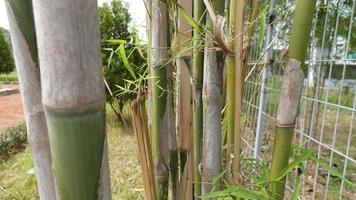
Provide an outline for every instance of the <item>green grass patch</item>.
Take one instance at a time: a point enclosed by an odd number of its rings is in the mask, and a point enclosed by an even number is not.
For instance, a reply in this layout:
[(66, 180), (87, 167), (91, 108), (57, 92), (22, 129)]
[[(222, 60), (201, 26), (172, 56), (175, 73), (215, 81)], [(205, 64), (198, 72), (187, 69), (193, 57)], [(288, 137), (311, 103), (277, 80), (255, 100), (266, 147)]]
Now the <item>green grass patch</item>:
[(0, 135), (0, 163), (1, 161), (2, 160), (6, 160), (11, 154), (15, 154), (18, 151), (25, 148), (26, 144), (27, 136), (26, 126), (24, 122), (14, 127), (8, 128), (2, 133)]
[(29, 149), (27, 149), (23, 152), (10, 157), (6, 162), (0, 164), (0, 199), (7, 200), (20, 199), (22, 200), (39, 199), (37, 190), (36, 181), (35, 177), (33, 173), (31, 173), (33, 166), (31, 155)]
[(0, 82), (2, 82), (8, 84), (13, 84), (18, 83), (18, 79), (16, 71), (12, 71), (14, 72), (11, 72), (7, 74), (0, 74)]

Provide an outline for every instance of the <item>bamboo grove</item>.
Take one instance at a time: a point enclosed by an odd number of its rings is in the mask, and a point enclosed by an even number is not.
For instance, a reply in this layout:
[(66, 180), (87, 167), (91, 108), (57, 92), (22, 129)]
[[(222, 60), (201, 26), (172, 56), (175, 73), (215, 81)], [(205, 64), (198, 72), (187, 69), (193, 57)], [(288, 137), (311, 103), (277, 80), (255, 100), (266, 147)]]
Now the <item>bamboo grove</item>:
[[(245, 79), (248, 73), (247, 64), (257, 21), (261, 18), (263, 8), (270, 6), (269, 2), (254, 0), (250, 1), (238, 0), (219, 1), (215, 0), (173, 1), (145, 1), (152, 13), (148, 14), (147, 20), (151, 21), (148, 28), (149, 41), (150, 63), (152, 79), (152, 115), (151, 136), (153, 140), (152, 144), (155, 179), (157, 199), (168, 199), (168, 191), (172, 192), (172, 199), (194, 199), (201, 198), (214, 199), (218, 196), (211, 195), (211, 191), (219, 191), (223, 188), (222, 180), (226, 180), (230, 186), (240, 187), (246, 178), (241, 176), (241, 167), (242, 101)], [(270, 199), (283, 199), (286, 175), (280, 177), (280, 172), (288, 165), (289, 155), (294, 125), (296, 118), (303, 80), (304, 63), (315, 5), (316, 1), (297, 0), (288, 51), (283, 57), (285, 64), (285, 73), (282, 85), (291, 87), (282, 87), (282, 95), (279, 105), (276, 126), (276, 133), (273, 150), (272, 163), (270, 174)], [(162, 152), (164, 143), (171, 144), (172, 137), (179, 145), (180, 172), (178, 176), (179, 188), (176, 184), (177, 173), (176, 168), (172, 166), (172, 152), (169, 147), (167, 152)], [(177, 94), (175, 106), (176, 114), (174, 117), (169, 111), (171, 105), (166, 105), (170, 100), (170, 93)], [(158, 124), (169, 125), (165, 116), (177, 123), (175, 131), (161, 125), (158, 131)], [(176, 88), (168, 88), (168, 81), (172, 76), (172, 71), (176, 71)], [(157, 42), (157, 33), (162, 42)], [(171, 175), (171, 190), (168, 182)], [(166, 129), (174, 133), (165, 133)], [(155, 12), (160, 12), (158, 19)], [(152, 188), (151, 184), (144, 188)], [(307, 8), (308, 12), (300, 11)], [(159, 96), (155, 90), (160, 90)], [(165, 154), (168, 160), (163, 158)]]
[[(284, 74), (277, 115), (276, 128), (270, 171), (263, 187), (267, 188), (264, 195), (244, 188), (249, 177), (242, 176), (241, 138), (243, 133), (242, 99), (244, 92), (244, 84), (250, 71), (247, 65), (257, 22), (274, 12), (269, 1), (256, 0), (145, 0), (147, 11), (147, 60), (150, 71), (145, 84), (141, 85), (137, 99), (131, 103), (131, 114), (143, 178), (146, 200), (181, 199), (189, 200), (202, 198), (213, 199), (226, 195), (238, 199), (283, 199), (287, 174), (281, 172), (288, 167), (293, 133), (304, 79), (305, 61), (316, 0), (297, 0), (291, 26), (288, 50), (281, 59), (284, 70)], [(29, 128), (29, 143), (31, 147), (41, 199), (111, 199), (105, 118), (105, 89), (101, 72), (100, 45), (96, 1), (78, 0), (46, 1), (32, 0), (6, 0), (16, 64), (19, 77), (27, 124)], [(278, 23), (278, 16), (273, 20), (268, 19), (269, 23)]]

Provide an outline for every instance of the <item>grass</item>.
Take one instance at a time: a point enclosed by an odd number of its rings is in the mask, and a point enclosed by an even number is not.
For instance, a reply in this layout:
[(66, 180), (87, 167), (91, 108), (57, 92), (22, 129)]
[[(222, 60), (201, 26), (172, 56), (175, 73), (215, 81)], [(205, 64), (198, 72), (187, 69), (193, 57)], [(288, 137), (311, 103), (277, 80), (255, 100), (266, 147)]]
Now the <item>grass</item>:
[[(136, 153), (136, 142), (131, 127), (124, 128), (119, 124), (117, 123), (117, 119), (113, 111), (107, 105), (107, 127), (109, 147), (109, 156), (111, 180), (111, 185), (112, 199), (119, 200), (129, 200), (144, 199), (144, 190), (140, 171), (140, 167)], [(17, 199), (30, 200), (39, 199), (37, 195), (37, 189), (35, 176), (27, 172), (32, 171), (33, 165), (29, 148), (22, 152), (10, 157), (6, 162), (0, 163), (0, 200), (10, 200)], [(126, 117), (127, 115), (127, 108), (126, 110)]]
[(0, 134), (0, 161), (2, 160), (6, 160), (10, 155), (14, 154), (25, 147), (25, 145), (27, 138), (27, 134), (26, 127), (25, 123), (20, 123), (20, 124), (14, 127), (7, 128), (4, 132)]
[(39, 199), (36, 184), (36, 180), (34, 175), (28, 172), (33, 171), (32, 169), (33, 165), (29, 149), (27, 149), (23, 152), (15, 155), (11, 157), (5, 162), (0, 165), (0, 199), (7, 200), (17, 199), (26, 200)]
[(18, 83), (18, 79), (16, 71), (12, 71), (14, 72), (10, 72), (9, 74), (0, 74), (0, 82), (2, 82), (8, 84), (14, 84)]

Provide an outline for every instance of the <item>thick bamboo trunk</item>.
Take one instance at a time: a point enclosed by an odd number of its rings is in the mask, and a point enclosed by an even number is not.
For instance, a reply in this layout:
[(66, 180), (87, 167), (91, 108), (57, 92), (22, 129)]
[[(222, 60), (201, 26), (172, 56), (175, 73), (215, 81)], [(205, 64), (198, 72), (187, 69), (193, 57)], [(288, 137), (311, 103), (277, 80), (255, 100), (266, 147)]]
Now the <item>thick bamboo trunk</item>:
[(37, 56), (37, 50), (34, 21), (32, 10), (32, 0), (26, 0), (22, 1), (6, 0), (6, 5), (9, 23), (13, 49), (17, 72), (19, 80), (21, 95), (23, 103), (26, 122), (28, 139), (31, 150), (37, 182), (40, 199), (59, 199), (53, 174), (52, 167), (52, 161), (50, 149), (46, 122), (41, 99), (40, 71)]
[(233, 169), (232, 173), (233, 179), (232, 183), (237, 184), (240, 180), (240, 164), (241, 142), (241, 119), (242, 97), (243, 61), (243, 42), (244, 20), (244, 14), (245, 0), (237, 0), (236, 7), (235, 12), (236, 10), (235, 31), (235, 44), (234, 48), (235, 52), (235, 107), (234, 125), (234, 148), (232, 165)]
[[(235, 67), (236, 63), (234, 54), (227, 54), (226, 57), (227, 84), (226, 89), (226, 105), (227, 103), (226, 112), (226, 118), (227, 140), (226, 144), (227, 154), (227, 164), (226, 162), (227, 170), (227, 176), (228, 180), (232, 181), (232, 158), (234, 139), (234, 133), (235, 101)], [(234, 48), (235, 27), (236, 9), (236, 0), (230, 0), (229, 9), (229, 37), (231, 41), (230, 47), (233, 51)]]
[(39, 1), (35, 0), (33, 5), (36, 28), (39, 60), (43, 68), (41, 68), (42, 98), (47, 122), (55, 175), (61, 199), (111, 199), (110, 190), (109, 172), (106, 137), (105, 112), (105, 95), (103, 79), (101, 74), (100, 41), (96, 1), (79, 0), (75, 1), (68, 0), (58, 1)]
[[(194, 176), (194, 196), (196, 197), (200, 196), (201, 192), (201, 174), (199, 168), (201, 161), (201, 147), (203, 131), (203, 113), (202, 96), (203, 74), (204, 55), (203, 48), (203, 42), (204, 36), (198, 30), (194, 30), (193, 35), (193, 66), (192, 73), (193, 95), (193, 138), (194, 144), (193, 146), (194, 150), (193, 155), (194, 153), (194, 165), (193, 163), (194, 168), (193, 172)], [(194, 20), (198, 22), (201, 26), (205, 24), (205, 16), (204, 14), (205, 10), (205, 6), (203, 0), (194, 0), (193, 5), (194, 10), (193, 11)]]
[[(221, 157), (222, 153), (221, 140), (221, 118), (222, 104), (223, 66), (219, 65), (222, 60), (218, 60), (218, 53), (214, 47), (214, 36), (208, 33), (205, 40), (204, 63), (203, 94), (202, 92), (203, 106), (203, 131), (202, 154), (202, 195), (209, 193), (214, 186), (219, 191), (219, 183), (213, 186), (213, 180), (221, 171)], [(225, 4), (217, 0), (212, 2), (218, 14), (222, 15)], [(213, 28), (213, 21), (209, 16), (207, 19), (207, 28)]]
[[(272, 157), (272, 161), (270, 175), (272, 180), (274, 180), (279, 172), (288, 165), (289, 155), (293, 132), (298, 112), (299, 103), (304, 79), (303, 68), (310, 36), (310, 32), (316, 1), (314, 0), (298, 0), (297, 3), (294, 20), (291, 33), (287, 57), (288, 59), (284, 66), (284, 75), (282, 84), (281, 93), (277, 114), (276, 130), (275, 135)], [(271, 189), (273, 198), (278, 200), (284, 198), (285, 185), (286, 177), (284, 177), (280, 180), (276, 180), (271, 183)]]
[(168, 186), (169, 174), (168, 170), (169, 156), (169, 129), (171, 128), (169, 125), (171, 119), (169, 119), (171, 115), (167, 110), (168, 106), (173, 102), (167, 102), (167, 72), (168, 46), (169, 35), (168, 22), (168, 5), (166, 1), (156, 0), (152, 0), (152, 24), (151, 28), (152, 46), (152, 65), (151, 72), (153, 77), (152, 88), (152, 143), (153, 156), (155, 164), (155, 175), (157, 191), (157, 196), (159, 200), (168, 198)]
[(204, 117), (203, 136), (202, 159), (202, 195), (210, 192), (213, 186), (212, 183), (213, 178), (219, 174), (221, 170), (221, 117), (222, 103), (221, 99), (222, 91), (222, 73), (220, 68), (219, 70), (216, 57), (216, 51), (213, 47), (213, 39), (210, 35), (206, 35), (206, 43), (204, 59), (204, 71), (203, 94), (203, 108)]

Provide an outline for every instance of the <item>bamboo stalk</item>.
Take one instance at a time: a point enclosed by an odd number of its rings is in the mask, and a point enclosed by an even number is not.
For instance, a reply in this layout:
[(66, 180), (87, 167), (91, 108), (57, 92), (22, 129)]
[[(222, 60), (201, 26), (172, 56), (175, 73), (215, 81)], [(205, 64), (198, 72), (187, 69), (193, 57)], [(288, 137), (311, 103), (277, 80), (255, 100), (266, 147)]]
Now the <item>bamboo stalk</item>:
[[(184, 55), (176, 59), (178, 81), (177, 82), (177, 129), (179, 137), (179, 143), (178, 143), (180, 151), (184, 154), (188, 153), (189, 149), (190, 138), (191, 132), (191, 120), (192, 116), (191, 107), (192, 107), (191, 102), (190, 76), (189, 66), (185, 63), (184, 59), (185, 57), (189, 58), (193, 55), (191, 50), (187, 50), (182, 54)], [(187, 22), (182, 15), (178, 15), (178, 27), (176, 35), (178, 45), (180, 51), (184, 51), (191, 44), (190, 42), (192, 34), (192, 28)], [(180, 0), (180, 4), (188, 14), (192, 14), (192, 4), (190, 0)]]
[(241, 118), (242, 96), (243, 62), (243, 43), (244, 21), (244, 14), (245, 0), (237, 0), (236, 6), (236, 10), (237, 14), (236, 13), (235, 30), (235, 48), (234, 46), (235, 54), (235, 59), (236, 63), (235, 68), (235, 112), (234, 125), (235, 123), (234, 130), (235, 134), (234, 139), (234, 152), (232, 164), (233, 170), (232, 174), (233, 178), (232, 184), (238, 184), (240, 181), (240, 164), (241, 142)]
[[(181, 191), (180, 195), (181, 199), (187, 200), (191, 200), (194, 199), (193, 194), (193, 188), (191, 182), (192, 184), (193, 176), (193, 162), (192, 153), (189, 153), (187, 156), (186, 162), (184, 166), (180, 181), (181, 181)], [(193, 135), (190, 135), (190, 140), (189, 149), (192, 149), (193, 145)]]
[(289, 155), (294, 128), (295, 125), (304, 78), (303, 70), (308, 46), (311, 27), (316, 1), (314, 0), (298, 0), (295, 12), (294, 20), (291, 32), (290, 40), (287, 57), (287, 61), (284, 68), (284, 74), (281, 91), (281, 95), (278, 107), (275, 136), (273, 148), (271, 168), (270, 174), (272, 181), (271, 188), (273, 199), (279, 200), (284, 198), (286, 177), (284, 177), (280, 180), (275, 180), (276, 176), (282, 169), (288, 165)]
[[(201, 146), (203, 131), (203, 114), (202, 95), (203, 73), (204, 53), (201, 49), (203, 42), (204, 35), (202, 35), (199, 31), (194, 29), (193, 36), (193, 67), (192, 71), (193, 91), (193, 136), (194, 146), (193, 144), (194, 152), (193, 151), (194, 159), (194, 168), (193, 172), (194, 176), (194, 196), (197, 197), (201, 195), (201, 176), (199, 168), (201, 161)], [(199, 24), (203, 26), (205, 23), (205, 16), (204, 14), (205, 10), (205, 6), (203, 0), (194, 0), (193, 7), (193, 16), (195, 21), (199, 22)]]
[[(219, 64), (218, 55), (214, 43), (214, 36), (210, 34), (206, 34), (204, 56), (204, 67), (203, 90), (202, 96), (203, 102), (203, 131), (202, 154), (202, 195), (209, 193), (214, 186), (219, 191), (219, 184), (213, 185), (213, 180), (221, 171), (221, 122), (222, 100), (222, 88), (223, 82), (222, 77), (223, 67)], [(216, 12), (221, 15), (223, 14), (225, 3), (218, 0), (211, 1)], [(212, 30), (214, 24), (212, 17), (207, 17), (207, 28)]]
[[(179, 49), (179, 51), (185, 51), (182, 56), (181, 56), (176, 59), (177, 73), (177, 128), (176, 128), (178, 135), (179, 139), (178, 144), (178, 149), (180, 157), (180, 165), (181, 173), (179, 173), (181, 180), (180, 186), (183, 187), (179, 193), (175, 195), (175, 199), (179, 199), (181, 194), (183, 198), (192, 198), (192, 194), (187, 194), (187, 181), (183, 185), (182, 180), (187, 178), (189, 172), (191, 173), (192, 169), (189, 169), (190, 165), (188, 163), (192, 164), (191, 148), (192, 146), (190, 145), (192, 136), (191, 126), (192, 118), (192, 112), (190, 80), (190, 75), (189, 66), (185, 63), (184, 59), (192, 57), (192, 50), (187, 50), (191, 44), (192, 34), (192, 28), (189, 24), (184, 18), (181, 13), (178, 13), (178, 21), (176, 33), (176, 37)], [(185, 12), (191, 15), (192, 13), (192, 0), (180, 0), (179, 2)]]
[(172, 191), (172, 195), (174, 200), (179, 200), (179, 158), (177, 144), (176, 126), (176, 122), (174, 110), (174, 94), (173, 96), (174, 91), (173, 74), (173, 70), (171, 65), (167, 65), (167, 102), (166, 106), (167, 106), (166, 110), (168, 117), (167, 123), (168, 127), (169, 141), (169, 166), (171, 181)]
[[(150, 77), (152, 77), (152, 51), (152, 4), (152, 0), (145, 0), (146, 10), (147, 8), (146, 19), (146, 23), (147, 43), (147, 65), (150, 69), (149, 73)], [(152, 86), (153, 82), (152, 78), (150, 78), (148, 80), (147, 99), (146, 104), (150, 106), (147, 106), (147, 114), (148, 124), (149, 130), (152, 130), (152, 95), (153, 97), (152, 90)]]
[(256, 23), (257, 13), (257, 12), (259, 8), (260, 0), (253, 0), (252, 3), (252, 9), (251, 14), (249, 20), (249, 24), (247, 27), (246, 35), (245, 40), (246, 38), (246, 43), (245, 41), (246, 46), (243, 50), (243, 64), (244, 62), (243, 71), (243, 77), (241, 80), (241, 88), (243, 94), (244, 89), (246, 74), (247, 76), (248, 70), (247, 65), (248, 61), (248, 57), (250, 53), (251, 45), (254, 33)]
[(168, 198), (168, 191), (169, 173), (168, 169), (169, 157), (169, 125), (169, 114), (167, 111), (167, 93), (167, 67), (166, 62), (168, 59), (168, 42), (169, 38), (168, 17), (168, 5), (166, 0), (152, 0), (152, 24), (151, 28), (152, 30), (151, 34), (152, 40), (152, 60), (151, 72), (153, 77), (152, 88), (152, 149), (155, 165), (155, 176), (157, 192), (157, 199), (162, 200)]
[(41, 93), (40, 72), (37, 55), (37, 49), (34, 23), (32, 7), (32, 1), (30, 0), (20, 1), (9, 0), (5, 1), (10, 28), (12, 43), (16, 65), (17, 73), (19, 77), (20, 90), (23, 103), (26, 122), (28, 139), (31, 150), (37, 182), (40, 199), (59, 199), (52, 169), (52, 161), (49, 143), (47, 127), (41, 99)]
[[(243, 52), (243, 60), (245, 64), (246, 65), (249, 53), (250, 53), (251, 45), (255, 28), (257, 15), (257, 12), (259, 8), (260, 0), (253, 0), (252, 5), (252, 9), (251, 14), (249, 20), (249, 26), (247, 27), (246, 38), (246, 43), (247, 45)], [(244, 81), (243, 79), (242, 81)]]
[(34, 1), (33, 5), (37, 38), (39, 61), (45, 67), (41, 68), (42, 98), (47, 122), (55, 175), (61, 199), (111, 199), (110, 190), (109, 172), (106, 137), (105, 112), (105, 95), (103, 78), (101, 73), (100, 40), (97, 11), (97, 1), (78, 0), (74, 2), (69, 0), (61, 1)]
[[(227, 151), (227, 164), (226, 162), (227, 170), (227, 177), (230, 182), (232, 179), (232, 158), (234, 139), (234, 127), (235, 105), (235, 66), (236, 64), (234, 54), (227, 54), (226, 57), (227, 78), (226, 95), (226, 103), (227, 105), (226, 110), (227, 132), (227, 140), (226, 145)], [(234, 42), (235, 32), (236, 4), (236, 0), (230, 0), (229, 15), (229, 38), (232, 39), (230, 45), (229, 43), (231, 49), (234, 50)]]

